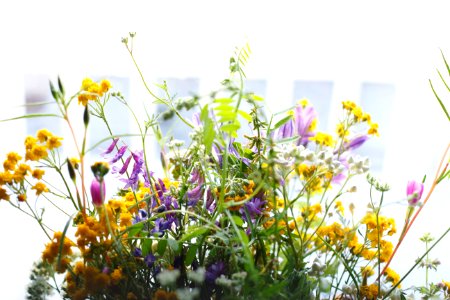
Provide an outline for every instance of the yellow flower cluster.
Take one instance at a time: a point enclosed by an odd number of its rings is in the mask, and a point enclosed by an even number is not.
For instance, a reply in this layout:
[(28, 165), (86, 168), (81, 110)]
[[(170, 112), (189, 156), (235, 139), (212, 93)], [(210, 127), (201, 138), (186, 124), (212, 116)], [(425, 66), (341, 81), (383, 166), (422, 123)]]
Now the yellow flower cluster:
[[(400, 276), (393, 270), (391, 268), (387, 268), (384, 273), (383, 275), (386, 277), (386, 281), (390, 282), (393, 284), (391, 285), (396, 285), (400, 280)], [(399, 288), (402, 286), (400, 285), (397, 287)]]
[(93, 100), (94, 101), (98, 99), (98, 97), (102, 97), (112, 86), (110, 82), (107, 80), (103, 80), (99, 83), (94, 82), (91, 78), (86, 78), (82, 81), (81, 92), (78, 96), (78, 102), (84, 106), (86, 106), (89, 100)]
[[(342, 102), (343, 108), (347, 113), (353, 117), (353, 122), (357, 123), (366, 122), (369, 126), (367, 134), (372, 135), (379, 135), (378, 130), (378, 124), (372, 122), (370, 114), (363, 112), (362, 108), (354, 103), (355, 102), (347, 100)], [(348, 128), (340, 124), (337, 129), (338, 135), (341, 137), (345, 136)]]
[(315, 165), (311, 165), (303, 163), (296, 168), (297, 173), (300, 175), (300, 180), (302, 180), (306, 192), (313, 194), (322, 192), (323, 188), (329, 188), (330, 186), (331, 180), (333, 176), (333, 173), (329, 171), (326, 167), (322, 166), (323, 167), (318, 167)]
[[(50, 264), (55, 264), (55, 270), (59, 273), (64, 273), (67, 269), (71, 262), (70, 255), (72, 255), (72, 249), (75, 245), (71, 240), (66, 237), (62, 238), (62, 232), (55, 232), (53, 238), (50, 243), (46, 244), (45, 249), (42, 254), (42, 258), (44, 262), (48, 262)], [(55, 259), (60, 255), (59, 263)]]
[(360, 297), (359, 299), (373, 300), (377, 299), (378, 295), (378, 285), (374, 284), (370, 284), (372, 285), (362, 285), (360, 288)]
[(335, 145), (335, 141), (331, 135), (323, 132), (317, 132), (314, 136), (309, 138), (310, 140), (314, 142), (318, 145), (323, 146), (332, 147)]
[[(10, 200), (10, 194), (8, 194), (7, 189), (9, 189), (14, 194), (16, 194), (19, 202), (26, 201), (26, 185), (24, 184), (26, 177), (30, 175), (37, 180), (41, 180), (46, 171), (38, 168), (34, 169), (26, 161), (38, 161), (47, 158), (48, 154), (48, 151), (52, 151), (56, 148), (61, 146), (61, 137), (55, 136), (46, 129), (42, 129), (37, 132), (36, 137), (28, 136), (25, 140), (25, 162), (21, 162), (23, 158), (17, 152), (11, 152), (7, 154), (6, 159), (3, 163), (4, 172), (0, 172), (0, 200)], [(49, 190), (43, 182), (38, 181), (30, 188), (35, 191), (37, 196)]]
[(66, 290), (70, 299), (86, 299), (91, 295), (95, 295), (107, 288), (117, 286), (124, 276), (120, 267), (114, 269), (111, 273), (103, 271), (94, 266), (88, 265), (80, 261), (78, 261), (71, 272), (66, 272)]

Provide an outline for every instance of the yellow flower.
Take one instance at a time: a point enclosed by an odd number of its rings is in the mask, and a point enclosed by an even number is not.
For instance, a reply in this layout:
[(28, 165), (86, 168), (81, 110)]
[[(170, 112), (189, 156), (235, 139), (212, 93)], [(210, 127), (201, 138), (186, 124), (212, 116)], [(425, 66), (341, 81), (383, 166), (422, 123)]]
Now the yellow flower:
[(3, 166), (5, 170), (14, 170), (15, 167), (18, 161), (22, 159), (22, 157), (16, 153), (15, 152), (11, 152), (7, 154), (7, 158), (4, 163)]
[(356, 105), (353, 101), (347, 100), (342, 102), (343, 108), (344, 109), (350, 111), (352, 111), (356, 106)]
[(349, 130), (342, 124), (344, 123), (338, 123), (337, 126), (336, 131), (339, 137), (342, 138), (343, 138), (349, 135)]
[(81, 90), (86, 91), (88, 91), (89, 87), (94, 83), (92, 79), (88, 78), (84, 78), (86, 79), (83, 79), (82, 83)]
[(100, 82), (100, 93), (102, 94), (107, 92), (112, 86), (110, 82), (107, 80), (105, 79)]
[(37, 196), (43, 193), (44, 192), (48, 192), (49, 190), (45, 184), (41, 182), (38, 182), (30, 189), (35, 190), (36, 190), (36, 194)]
[(374, 135), (379, 136), (378, 128), (378, 124), (376, 123), (369, 123), (370, 127), (368, 131), (369, 136), (370, 135)]
[(17, 198), (19, 202), (23, 202), (27, 200), (25, 199), (27, 199), (26, 194), (19, 194), (17, 197)]
[(37, 143), (37, 139), (31, 136), (27, 136), (27, 138), (26, 138), (24, 143), (26, 148), (26, 150), (31, 150), (36, 143)]
[(310, 138), (310, 140), (315, 142), (315, 143), (319, 145), (332, 147), (334, 144), (335, 143), (331, 135), (321, 132), (317, 132), (315, 136)]
[(84, 94), (80, 94), (79, 96), (78, 94), (78, 104), (83, 104), (81, 105), (85, 106), (87, 105), (89, 100), (88, 95)]
[(337, 211), (341, 213), (339, 214), (344, 214), (344, 208), (341, 201), (337, 200), (339, 201), (336, 201), (335, 206), (334, 206)]
[[(393, 285), (395, 285), (400, 281), (400, 277), (395, 271), (390, 268), (387, 268), (383, 275), (385, 276), (387, 281), (392, 282)], [(400, 285), (396, 287), (399, 288), (400, 288)]]
[(368, 277), (372, 276), (374, 273), (374, 271), (372, 267), (370, 266), (364, 266), (366, 267), (361, 267), (361, 274), (362, 276), (367, 278)]
[(32, 177), (38, 179), (38, 180), (42, 179), (42, 177), (45, 173), (45, 171), (41, 169), (35, 169), (34, 171), (33, 169), (32, 176)]
[(303, 98), (299, 100), (298, 103), (300, 105), (304, 108), (310, 105), (309, 100), (305, 98)]
[(372, 284), (368, 286), (366, 285), (361, 286), (360, 290), (361, 298), (362, 299), (373, 300), (377, 299), (378, 293), (378, 285), (374, 284)]
[(75, 157), (71, 157), (73, 158), (69, 158), (70, 163), (71, 163), (74, 168), (74, 169), (78, 169), (80, 163), (80, 159), (79, 159)]
[(49, 150), (60, 147), (62, 145), (60, 141), (63, 139), (62, 137), (52, 136), (48, 138), (46, 145)]
[(119, 267), (112, 272), (110, 276), (113, 284), (116, 285), (119, 283), (123, 276), (121, 268)]
[(47, 139), (53, 136), (51, 132), (50, 132), (46, 129), (42, 129), (38, 131), (36, 136), (37, 136), (38, 141), (42, 143), (46, 141), (47, 141)]
[(9, 201), (10, 199), (10, 195), (8, 195), (6, 190), (2, 187), (0, 187), (0, 200), (4, 200)]

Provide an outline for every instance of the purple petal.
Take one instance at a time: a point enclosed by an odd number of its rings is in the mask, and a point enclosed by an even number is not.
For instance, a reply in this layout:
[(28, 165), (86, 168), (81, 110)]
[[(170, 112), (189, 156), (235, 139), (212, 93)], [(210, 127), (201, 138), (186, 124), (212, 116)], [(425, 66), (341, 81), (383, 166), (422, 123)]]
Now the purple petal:
[(110, 162), (112, 164), (116, 162), (123, 157), (123, 156), (127, 149), (127, 146), (122, 146), (118, 151), (115, 156), (114, 156)]
[(114, 149), (119, 139), (120, 138), (114, 138), (112, 142), (108, 147), (102, 154), (110, 154)]

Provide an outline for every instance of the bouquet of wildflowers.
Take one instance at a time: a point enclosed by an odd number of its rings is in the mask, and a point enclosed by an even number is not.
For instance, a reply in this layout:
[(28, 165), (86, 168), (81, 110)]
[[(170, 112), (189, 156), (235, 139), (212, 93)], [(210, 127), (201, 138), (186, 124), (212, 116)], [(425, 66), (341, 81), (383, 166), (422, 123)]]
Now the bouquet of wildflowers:
[[(167, 106), (167, 111), (159, 115), (147, 115), (146, 119), (137, 118), (128, 101), (107, 79), (98, 82), (85, 78), (79, 91), (69, 98), (60, 79), (50, 87), (61, 117), (71, 131), (76, 157), (68, 157), (62, 146), (65, 140), (44, 129), (26, 138), (23, 151), (8, 153), (0, 176), (0, 198), (34, 218), (49, 238), (33, 271), (29, 291), (30, 299), (41, 299), (53, 290), (68, 299), (376, 299), (382, 298), (405, 299), (405, 295), (415, 291), (427, 297), (450, 298), (450, 283), (445, 281), (410, 290), (402, 289), (402, 277), (389, 267), (398, 247), (431, 193), (421, 202), (424, 190), (423, 181), (411, 181), (406, 185), (408, 206), (404, 223), (400, 229), (393, 218), (383, 211), (383, 198), (389, 187), (368, 174), (370, 167), (368, 158), (360, 157), (357, 151), (368, 139), (378, 135), (378, 125), (364, 109), (348, 100), (342, 102), (342, 112), (334, 133), (316, 131), (317, 112), (307, 99), (300, 100), (296, 106), (275, 115), (267, 115), (261, 97), (244, 91), (244, 66), (250, 49), (243, 47), (230, 61), (230, 77), (222, 82), (221, 88), (208, 96), (179, 101), (173, 100), (166, 85), (158, 85), (168, 97), (159, 97), (144, 83), (155, 102)], [(139, 132), (140, 147), (132, 148), (123, 136), (112, 132), (105, 109), (109, 105), (121, 105), (134, 117)], [(109, 145), (91, 166), (86, 166), (86, 136), (93, 118), (101, 120), (109, 131), (109, 136), (99, 138), (100, 142), (109, 141)], [(355, 218), (353, 205), (345, 197), (356, 190), (351, 181), (357, 176), (366, 176), (370, 194), (367, 211), (361, 219)], [(190, 132), (187, 143), (172, 139), (160, 130), (159, 119), (179, 117)], [(67, 215), (67, 223), (52, 229), (36, 208), (50, 202)], [(433, 245), (431, 237), (423, 237), (427, 250), (413, 267), (436, 268), (438, 262), (428, 259), (428, 253), (447, 232)], [(148, 142), (156, 140), (160, 143), (161, 173), (157, 173), (147, 149)], [(441, 163), (431, 189), (449, 174)], [(85, 109), (83, 115), (69, 115), (69, 108), (77, 104)], [(195, 110), (194, 117), (188, 120), (179, 112), (185, 109)], [(73, 121), (79, 119), (83, 124), (81, 132), (74, 130)], [(241, 135), (241, 127), (247, 124), (251, 127), (251, 134)], [(129, 39), (125, 38), (123, 42), (134, 61)], [(112, 197), (106, 198), (108, 188), (117, 188)], [(50, 182), (46, 178), (50, 172), (56, 174)], [(446, 151), (442, 161), (449, 159)], [(60, 201), (70, 204), (61, 207)]]

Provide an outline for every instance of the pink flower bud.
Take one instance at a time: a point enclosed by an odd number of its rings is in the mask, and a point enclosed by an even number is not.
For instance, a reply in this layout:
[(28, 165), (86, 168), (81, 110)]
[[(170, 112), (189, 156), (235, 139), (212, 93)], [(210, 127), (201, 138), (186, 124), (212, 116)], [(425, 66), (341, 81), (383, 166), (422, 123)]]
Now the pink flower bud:
[(421, 183), (414, 180), (411, 181), (408, 181), (407, 188), (407, 198), (409, 205), (414, 206), (418, 203), (422, 196), (423, 191), (425, 186)]
[(98, 178), (94, 178), (91, 184), (90, 191), (91, 191), (92, 203), (96, 206), (102, 206), (104, 202), (106, 189), (104, 180), (101, 181), (101, 182), (96, 179)]

